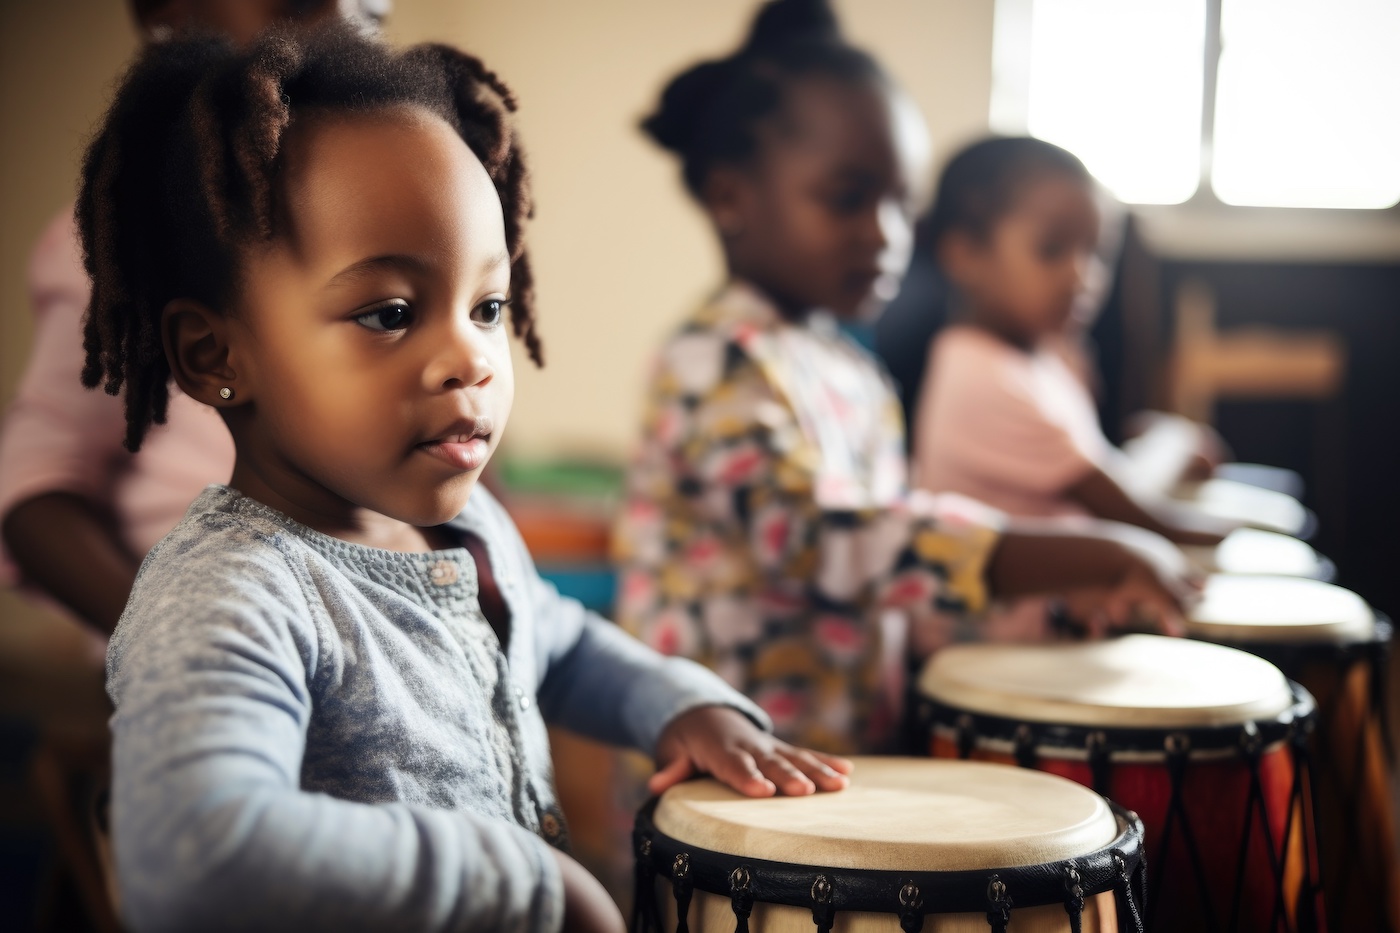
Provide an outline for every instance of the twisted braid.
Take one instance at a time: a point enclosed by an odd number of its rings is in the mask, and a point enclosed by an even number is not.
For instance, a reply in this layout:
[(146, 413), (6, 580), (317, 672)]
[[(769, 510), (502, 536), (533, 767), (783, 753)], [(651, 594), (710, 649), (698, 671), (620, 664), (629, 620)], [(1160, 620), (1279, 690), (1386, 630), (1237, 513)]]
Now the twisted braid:
[(496, 189), (503, 208), (504, 231), (511, 262), (512, 298), (511, 317), (514, 334), (524, 343), (533, 362), (543, 366), (543, 349), (535, 328), (533, 276), (524, 241), (524, 228), (533, 215), (529, 173), (511, 117), (518, 107), (513, 91), (480, 60), (444, 44), (426, 44), (409, 51), (410, 58), (431, 63), (442, 70), (452, 91), (455, 120), (458, 131), (483, 164)]

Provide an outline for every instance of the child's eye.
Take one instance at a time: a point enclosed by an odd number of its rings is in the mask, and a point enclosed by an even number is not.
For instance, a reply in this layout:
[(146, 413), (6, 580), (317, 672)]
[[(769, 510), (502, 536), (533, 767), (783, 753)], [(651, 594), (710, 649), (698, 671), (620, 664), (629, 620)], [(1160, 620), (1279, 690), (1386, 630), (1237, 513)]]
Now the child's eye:
[(412, 312), (406, 303), (399, 301), (395, 301), (380, 305), (355, 317), (355, 322), (371, 330), (380, 331), (395, 331), (407, 327)]
[(866, 206), (868, 199), (866, 192), (862, 190), (850, 190), (834, 193), (828, 196), (828, 204), (834, 213), (841, 215), (850, 215), (858, 213)]
[(511, 302), (507, 299), (492, 298), (484, 301), (477, 305), (471, 312), (472, 321), (488, 326), (495, 326), (502, 321), (505, 311)]

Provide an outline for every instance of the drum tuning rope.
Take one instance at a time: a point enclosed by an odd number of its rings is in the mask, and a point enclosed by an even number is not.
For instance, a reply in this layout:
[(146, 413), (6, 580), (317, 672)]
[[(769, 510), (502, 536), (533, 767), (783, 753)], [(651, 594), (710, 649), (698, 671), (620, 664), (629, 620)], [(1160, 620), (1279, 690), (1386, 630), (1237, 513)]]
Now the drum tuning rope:
[(750, 888), (752, 875), (750, 869), (746, 866), (742, 865), (735, 868), (730, 874), (729, 879), (731, 894), (731, 904), (736, 920), (736, 933), (749, 933), (748, 921), (752, 910), (753, 900)]
[[(1297, 899), (1300, 929), (1322, 929), (1321, 919), (1326, 911), (1318, 905), (1323, 896), (1322, 857), (1319, 840), (1307, 828), (1317, 826), (1317, 776), (1310, 757), (1309, 748), (1315, 717), (1308, 717), (1290, 735), (1293, 753), (1294, 767), (1288, 810), (1291, 816), (1285, 830), (1282, 852), (1288, 852), (1295, 823), (1301, 821), (1298, 827), (1303, 853), (1304, 874)], [(1332, 929), (1342, 929), (1339, 923), (1330, 925)]]
[(672, 883), (677, 912), (677, 933), (689, 933), (688, 920), (688, 913), (693, 891), (693, 887), (690, 878), (690, 861), (688, 853), (683, 852), (676, 855), (672, 867)]
[(1101, 730), (1094, 730), (1089, 732), (1086, 738), (1086, 750), (1094, 791), (1106, 797), (1110, 796), (1111, 757), (1105, 732)]
[(1063, 869), (1065, 893), (1065, 908), (1070, 920), (1071, 933), (1082, 933), (1082, 916), (1084, 905), (1084, 893), (1079, 873), (1073, 863), (1066, 863)]
[(898, 897), (900, 906), (899, 916), (901, 929), (906, 933), (920, 933), (924, 922), (923, 905), (923, 898), (919, 888), (913, 881), (905, 883), (900, 889)]
[[(1138, 906), (1142, 898), (1135, 898), (1132, 874), (1121, 852), (1114, 850), (1112, 854), (1113, 866), (1119, 878), (1118, 891), (1119, 906), (1127, 911), (1132, 921), (1135, 933), (1144, 933), (1144, 921)], [(1145, 873), (1145, 861), (1140, 860), (1136, 870), (1140, 875)]]
[(973, 750), (976, 736), (972, 717), (967, 714), (963, 714), (958, 717), (956, 725), (956, 741), (959, 757), (962, 761), (969, 759)]
[(1012, 905), (1012, 901), (1008, 894), (1007, 887), (997, 874), (993, 874), (989, 880), (987, 888), (988, 909), (986, 915), (988, 923), (994, 933), (1005, 933), (1009, 924)]
[[(1168, 805), (1158, 846), (1153, 856), (1161, 866), (1168, 864), (1168, 857), (1174, 829), (1178, 829), (1193, 872), (1197, 894), (1205, 916), (1210, 922), (1212, 932), (1216, 929), (1216, 915), (1210, 894), (1208, 876), (1188, 814), (1184, 794), (1184, 786), (1190, 758), (1191, 740), (1186, 733), (1177, 732), (1168, 734), (1163, 741), (1170, 786)], [(1155, 917), (1163, 875), (1157, 874), (1148, 897), (1149, 925)], [(1239, 893), (1237, 889), (1235, 901), (1238, 906)], [(1236, 875), (1237, 888), (1241, 877)]]
[(816, 926), (818, 933), (830, 933), (834, 921), (835, 911), (832, 905), (833, 886), (829, 879), (823, 874), (818, 874), (811, 887), (812, 909), (813, 922)]
[(1014, 753), (1018, 766), (1029, 769), (1034, 769), (1037, 762), (1034, 733), (1028, 724), (1022, 723), (1016, 729), (1014, 741)]
[(638, 829), (634, 829), (635, 868), (634, 873), (635, 886), (630, 929), (633, 933), (661, 933), (661, 923), (655, 895), (656, 875), (652, 859), (652, 837)]

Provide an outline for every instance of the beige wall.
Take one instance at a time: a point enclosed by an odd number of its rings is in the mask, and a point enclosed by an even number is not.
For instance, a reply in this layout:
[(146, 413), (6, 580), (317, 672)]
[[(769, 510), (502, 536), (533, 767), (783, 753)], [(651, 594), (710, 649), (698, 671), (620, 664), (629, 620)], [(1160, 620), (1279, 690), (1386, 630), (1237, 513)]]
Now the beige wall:
[[(518, 357), (518, 399), (507, 440), (510, 450), (530, 454), (585, 453), (622, 458), (636, 433), (647, 356), (668, 329), (719, 280), (718, 256), (700, 216), (683, 194), (674, 162), (645, 141), (634, 127), (656, 98), (663, 80), (698, 57), (724, 53), (737, 43), (757, 3), (753, 0), (398, 0), (389, 31), (396, 41), (446, 40), (480, 55), (514, 86), (522, 100), (522, 129), (533, 157), (539, 216), (532, 233), (549, 367), (541, 373)], [(27, 251), (47, 220), (73, 196), (77, 165), (86, 136), (99, 116), (114, 77), (136, 46), (120, 0), (0, 0), (0, 402), (9, 403), (26, 357), (31, 331), (24, 284)], [(840, 0), (850, 34), (880, 56), (924, 108), (940, 151), (985, 129), (990, 91), (991, 0)], [(18, 612), (13, 598), (0, 595), (0, 617)]]
[[(650, 146), (635, 129), (667, 76), (699, 57), (724, 52), (737, 42), (756, 3), (752, 0), (514, 0), (508, 3), (467, 0), (398, 0), (390, 32), (397, 41), (449, 40), (481, 55), (515, 86), (523, 101), (521, 120), (535, 166), (540, 215), (532, 233), (550, 365), (542, 374), (523, 367), (510, 441), (514, 449), (535, 452), (586, 449), (619, 456), (630, 443), (638, 418), (638, 396), (648, 351), (674, 322), (718, 280), (716, 251), (698, 213), (682, 193), (673, 161)], [(0, 7), (0, 315), (0, 399), (9, 400), (27, 352), (30, 330), (23, 285), (24, 256), (46, 220), (72, 196), (76, 166), (86, 134), (99, 115), (112, 79), (135, 46), (131, 30), (118, 0), (5, 0)], [(880, 55), (924, 108), (941, 149), (985, 127), (990, 83), (991, 3), (984, 0), (848, 0), (840, 5), (852, 36)]]
[[(676, 164), (637, 132), (636, 123), (652, 106), (665, 79), (697, 58), (725, 53), (739, 41), (757, 4), (754, 0), (585, 0), (522, 0), (488, 3), (453, 0), (399, 0), (391, 32), (403, 42), (442, 38), (479, 54), (516, 88), (522, 100), (521, 128), (533, 159), (539, 208), (531, 239), (539, 281), (541, 327), (549, 355), (547, 369), (539, 373), (517, 356), (517, 405), (507, 437), (512, 452), (581, 452), (622, 457), (636, 436), (647, 356), (667, 331), (719, 281), (718, 254), (700, 215), (683, 193)], [(986, 129), (990, 92), (991, 0), (847, 0), (838, 4), (852, 36), (880, 56), (925, 109), (939, 150)]]

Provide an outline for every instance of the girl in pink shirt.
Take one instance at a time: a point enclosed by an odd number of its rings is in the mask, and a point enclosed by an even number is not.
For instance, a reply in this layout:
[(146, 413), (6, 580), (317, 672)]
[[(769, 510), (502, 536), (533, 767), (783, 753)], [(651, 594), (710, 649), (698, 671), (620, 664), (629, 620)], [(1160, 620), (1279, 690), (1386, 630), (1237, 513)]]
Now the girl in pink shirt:
[(1095, 404), (1064, 337), (1083, 301), (1101, 225), (1093, 181), (1083, 163), (1064, 149), (1031, 137), (989, 139), (969, 147), (952, 159), (941, 176), (930, 223), (935, 256), (960, 298), (961, 315), (932, 342), (915, 431), (915, 484), (928, 490), (966, 494), (1018, 516), (1086, 515), (1141, 526), (1181, 544), (1215, 545), (1234, 527), (1187, 509), (1139, 501), (1123, 480), (1130, 467), (1100, 430)]

